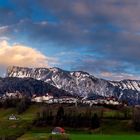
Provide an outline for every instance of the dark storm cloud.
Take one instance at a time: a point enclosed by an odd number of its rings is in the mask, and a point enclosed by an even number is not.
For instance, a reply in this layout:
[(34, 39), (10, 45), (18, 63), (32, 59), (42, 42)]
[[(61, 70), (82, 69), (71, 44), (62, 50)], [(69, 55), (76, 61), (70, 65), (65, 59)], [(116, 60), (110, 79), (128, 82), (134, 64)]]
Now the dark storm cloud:
[[(0, 36), (2, 32), (2, 34), (11, 38), (14, 37), (23, 37), (23, 33), (30, 40), (36, 42), (46, 42), (50, 41), (55, 44), (54, 47), (63, 47), (65, 50), (70, 51), (75, 50), (75, 48), (79, 49), (79, 53), (83, 48), (85, 52), (78, 56), (75, 60), (75, 64), (71, 64), (74, 68), (78, 69), (82, 69), (95, 73), (101, 72), (128, 73), (140, 73), (139, 69), (140, 69), (139, 59), (140, 53), (140, 15), (139, 17), (140, 9), (140, 0), (74, 0), (32, 0), (13, 0), (12, 6), (4, 7), (0, 7), (0, 26), (6, 26), (5, 30), (0, 28)], [(87, 54), (95, 54), (94, 57), (86, 57)], [(96, 57), (100, 55), (100, 58)]]

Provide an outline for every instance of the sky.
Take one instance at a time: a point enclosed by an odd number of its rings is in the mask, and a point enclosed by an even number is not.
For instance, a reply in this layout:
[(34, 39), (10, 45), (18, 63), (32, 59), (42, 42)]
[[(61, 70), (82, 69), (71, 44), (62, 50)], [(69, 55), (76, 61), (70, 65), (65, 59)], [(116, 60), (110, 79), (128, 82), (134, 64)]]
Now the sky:
[(85, 71), (97, 77), (111, 80), (134, 79), (140, 80), (140, 15), (139, 17), (140, 9), (140, 0), (0, 0), (0, 74), (4, 75), (5, 68), (12, 65), (30, 67), (58, 67), (62, 69), (76, 71)]

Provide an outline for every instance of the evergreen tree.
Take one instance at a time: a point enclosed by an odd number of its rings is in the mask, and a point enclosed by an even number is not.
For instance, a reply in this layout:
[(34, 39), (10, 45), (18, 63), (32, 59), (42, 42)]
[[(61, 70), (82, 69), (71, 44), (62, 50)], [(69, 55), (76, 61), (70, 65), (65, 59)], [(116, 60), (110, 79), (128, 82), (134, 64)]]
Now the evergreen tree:
[(97, 114), (95, 113), (91, 119), (91, 126), (94, 130), (95, 129), (100, 127), (100, 120)]
[(133, 112), (133, 121), (132, 119), (134, 127), (134, 128), (136, 131), (140, 131), (140, 108), (135, 108)]
[(58, 125), (63, 125), (63, 121), (64, 113), (64, 109), (61, 105), (58, 109), (56, 116), (56, 121), (54, 122)]
[(24, 112), (25, 110), (26, 112), (26, 110), (29, 106), (31, 102), (28, 98), (25, 97), (21, 99), (21, 100), (17, 105), (17, 113), (20, 114)]

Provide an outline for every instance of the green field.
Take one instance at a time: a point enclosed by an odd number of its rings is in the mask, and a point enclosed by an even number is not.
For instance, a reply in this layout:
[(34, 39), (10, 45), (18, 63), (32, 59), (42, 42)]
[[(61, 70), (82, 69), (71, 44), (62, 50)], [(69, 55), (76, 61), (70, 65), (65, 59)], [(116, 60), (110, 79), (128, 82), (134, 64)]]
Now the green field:
[[(140, 135), (102, 135), (86, 134), (70, 134), (70, 139), (73, 140), (125, 140), (123, 139), (130, 140), (140, 140)], [(33, 133), (31, 134), (26, 134), (17, 140), (43, 140), (47, 139), (49, 134), (43, 133), (37, 133), (39, 134), (35, 133), (35, 134)]]
[[(42, 127), (36, 127), (31, 124), (36, 116), (36, 113), (43, 107), (35, 104), (29, 107), (25, 112), (19, 115), (17, 113), (15, 108), (6, 109), (0, 108), (0, 137), (11, 137), (16, 136), (14, 137), (19, 137), (18, 140), (47, 140), (48, 136), (49, 136), (53, 127), (46, 126)], [(112, 119), (117, 113), (121, 116), (123, 115), (122, 112), (119, 112), (115, 110), (106, 109), (104, 113), (104, 118), (102, 123), (102, 127), (98, 128), (100, 129), (93, 130), (81, 129), (65, 128), (71, 139), (72, 140), (122, 140), (126, 139), (127, 140), (140, 140), (140, 133), (134, 131), (131, 125), (131, 121), (130, 119), (126, 120), (122, 120)], [(20, 120), (12, 121), (8, 120), (8, 118), (11, 114), (15, 114), (19, 119)], [(97, 108), (98, 109), (93, 109), (94, 111), (98, 113), (99, 109)], [(84, 108), (79, 108), (80, 112), (84, 110)], [(56, 110), (53, 107), (54, 111)]]
[[(0, 137), (9, 137), (16, 136), (16, 137), (21, 135), (25, 133), (30, 127), (35, 116), (37, 110), (36, 106), (32, 105), (29, 109), (22, 114), (20, 115), (17, 114), (15, 109), (14, 108), (6, 109), (0, 108)], [(19, 119), (20, 120), (12, 120), (14, 121), (8, 120), (8, 118), (11, 114), (15, 114)]]
[(131, 135), (76, 135), (72, 134), (71, 137), (72, 140), (125, 140), (123, 139), (130, 140), (139, 140), (140, 138), (140, 136), (136, 135), (131, 136), (133, 135), (129, 136)]

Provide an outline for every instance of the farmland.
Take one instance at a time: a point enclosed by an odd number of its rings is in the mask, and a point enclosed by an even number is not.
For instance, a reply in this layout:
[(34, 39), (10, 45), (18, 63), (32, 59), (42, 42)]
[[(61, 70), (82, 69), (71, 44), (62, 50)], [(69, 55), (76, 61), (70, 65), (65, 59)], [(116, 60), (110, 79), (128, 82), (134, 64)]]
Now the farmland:
[[(95, 112), (103, 117), (100, 127), (96, 129), (82, 128), (78, 127), (74, 128), (64, 126), (66, 133), (68, 133), (71, 139), (72, 140), (94, 140), (94, 139), (98, 140), (102, 140), (106, 139), (111, 140), (119, 140), (123, 139), (132, 140), (136, 140), (140, 139), (140, 133), (135, 131), (132, 126), (132, 121), (130, 117), (132, 112), (130, 108), (129, 111), (130, 109), (127, 119), (122, 119), (124, 115), (124, 113), (120, 110), (112, 109), (101, 107), (95, 107), (90, 110), (95, 113)], [(44, 105), (40, 104), (32, 104), (27, 110), (20, 114), (17, 113), (16, 108), (0, 108), (0, 134), (1, 138), (6, 137), (6, 138), (10, 138), (10, 140), (14, 139), (18, 137), (18, 140), (39, 140), (39, 139), (43, 140), (47, 139), (51, 132), (54, 126), (45, 125), (43, 126), (35, 126), (33, 123), (36, 117), (37, 113), (38, 112), (44, 108)], [(14, 114), (20, 119), (11, 121), (12, 120), (8, 120), (8, 117), (12, 114)], [(79, 107), (75, 109), (82, 113), (86, 111), (88, 107)], [(57, 110), (58, 106), (59, 105), (56, 105), (52, 106), (48, 106), (54, 111), (51, 113), (55, 114)], [(64, 106), (65, 112), (68, 112), (68, 110), (71, 110), (76, 107), (70, 106)]]
[[(132, 140), (139, 140), (140, 138), (140, 136), (138, 135), (101, 135), (85, 134), (70, 134), (70, 139), (73, 140), (125, 140), (123, 139)], [(30, 134), (26, 134), (17, 140), (26, 140), (24, 139), (29, 140), (43, 140), (47, 139), (49, 134), (43, 133), (38, 133), (40, 134), (35, 133), (35, 134), (34, 133)]]

